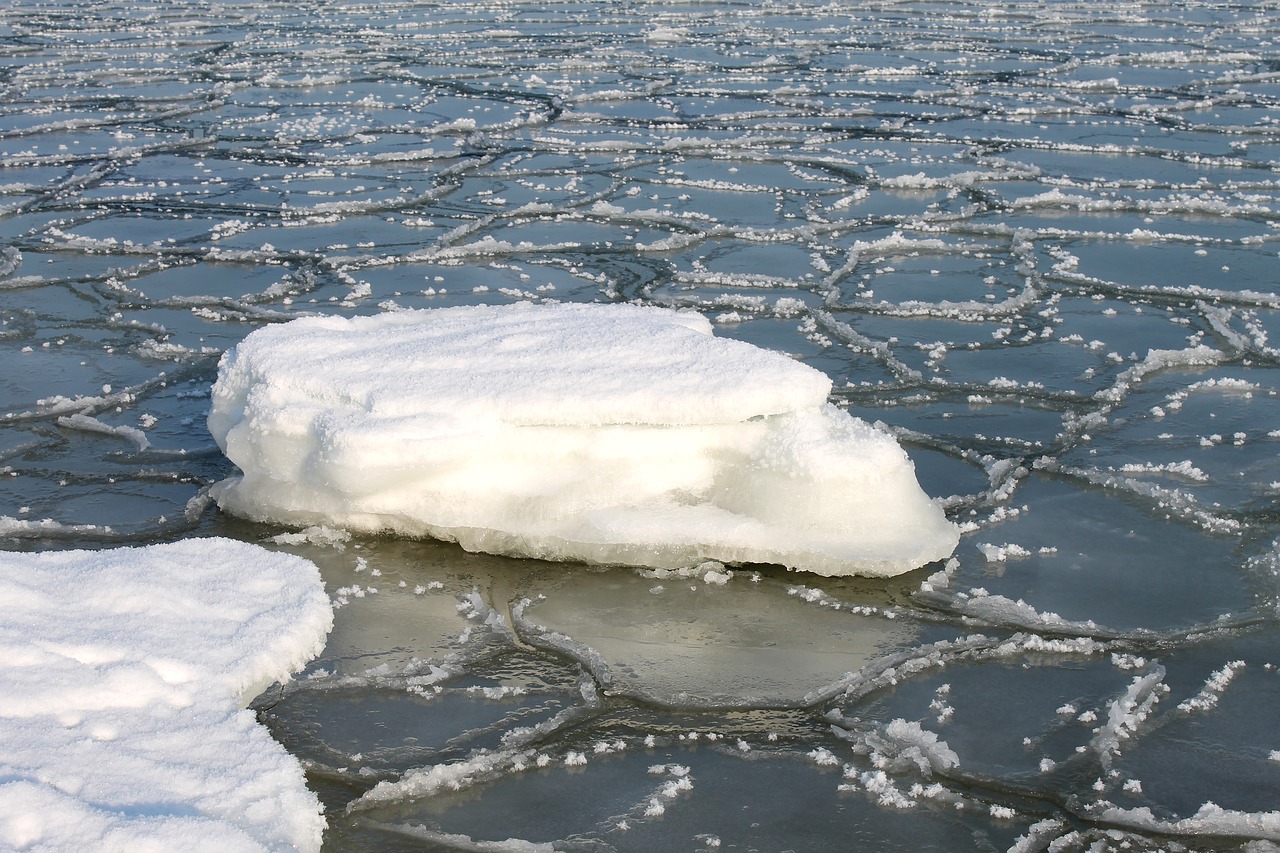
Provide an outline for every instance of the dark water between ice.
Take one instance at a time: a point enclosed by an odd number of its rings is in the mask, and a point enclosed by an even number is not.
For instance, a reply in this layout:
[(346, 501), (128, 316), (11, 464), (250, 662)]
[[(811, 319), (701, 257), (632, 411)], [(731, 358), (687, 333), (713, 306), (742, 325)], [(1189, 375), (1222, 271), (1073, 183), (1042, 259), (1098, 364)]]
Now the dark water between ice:
[[(288, 549), (317, 561), (340, 609), (328, 649), (304, 677), (259, 699), (260, 719), (301, 760), (330, 813), (326, 850), (1054, 850), (1276, 850), (1280, 837), (1280, 632), (1277, 627), (1280, 449), (1280, 256), (1280, 8), (1275, 3), (651, 2), (15, 2), (0, 11), (0, 529), (6, 549), (97, 547), (217, 534)], [(205, 488), (232, 472), (203, 427), (218, 355), (256, 327), (299, 315), (548, 300), (631, 300), (703, 310), (723, 334), (793, 354), (834, 377), (838, 403), (895, 431), (914, 457), (922, 484), (967, 531), (953, 562), (890, 580), (817, 579), (768, 568), (740, 571), (727, 583), (470, 555), (446, 544), (379, 539), (271, 544), (284, 530), (227, 519), (207, 504)]]

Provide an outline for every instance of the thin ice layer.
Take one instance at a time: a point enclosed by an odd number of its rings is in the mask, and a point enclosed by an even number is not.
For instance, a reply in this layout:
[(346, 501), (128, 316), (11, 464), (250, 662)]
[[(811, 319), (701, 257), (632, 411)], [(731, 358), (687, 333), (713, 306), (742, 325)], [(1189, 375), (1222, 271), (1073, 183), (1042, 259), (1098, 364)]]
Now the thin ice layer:
[(305, 785), (301, 767), (242, 706), (264, 687), (295, 672), (321, 650), (333, 617), (317, 568), (307, 560), (224, 539), (203, 539), (139, 548), (30, 554), (0, 552), (0, 818), (0, 848), (54, 850), (196, 849), (225, 851), (319, 849), (324, 825), (320, 804)]
[(304, 319), (255, 331), (224, 357), (213, 393), (209, 427), (219, 445), (244, 474), (215, 486), (214, 494), (223, 509), (259, 520), (298, 524), (320, 523), (456, 541), (469, 550), (551, 559), (673, 568), (702, 560), (775, 563), (823, 574), (895, 575), (951, 553), (958, 533), (917, 484), (910, 459), (892, 437), (827, 404), (829, 378), (779, 353), (716, 337), (702, 316), (628, 305), (520, 305), (397, 312), (368, 317)]

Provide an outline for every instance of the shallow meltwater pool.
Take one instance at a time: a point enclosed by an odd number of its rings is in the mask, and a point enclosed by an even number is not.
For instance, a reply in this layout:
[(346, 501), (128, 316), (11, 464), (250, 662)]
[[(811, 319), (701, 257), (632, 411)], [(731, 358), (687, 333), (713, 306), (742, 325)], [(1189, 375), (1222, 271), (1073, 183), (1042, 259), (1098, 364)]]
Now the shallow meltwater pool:
[[(1268, 3), (11, 2), (0, 11), (0, 685), (39, 684), (48, 703), (0, 698), (0, 848), (86, 849), (189, 829), (240, 848), (341, 851), (1273, 851), (1280, 849), (1280, 21)], [(220, 361), (253, 332), (304, 318), (326, 328), (366, 328), (386, 344), (391, 314), (448, 307), (628, 303), (698, 313), (684, 323), (768, 351), (764, 385), (720, 399), (722, 378), (631, 402), (607, 448), (592, 434), (546, 444), (564, 461), (534, 466), (513, 442), (514, 428), (466, 435), (471, 464), (446, 472), (487, 519), (555, 505), (627, 500), (623, 476), (659, 488), (670, 511), (702, 517), (712, 489), (687, 469), (738, 452), (736, 424), (791, 410), (716, 412), (750, 399), (801, 399), (832, 422), (874, 424), (907, 452), (933, 522), (893, 526), (896, 551), (929, 552), (890, 578), (789, 571), (721, 519), (719, 557), (641, 554), (672, 526), (639, 511), (626, 524), (647, 533), (622, 567), (573, 562), (604, 550), (482, 552), (401, 533), (440, 531), (483, 551), (498, 526), (405, 521), (408, 484), (437, 462), (395, 391), (428, 388), (440, 425), (581, 374), (583, 352), (610, 366), (610, 374), (650, 382), (653, 352), (612, 339), (589, 348), (575, 325), (539, 349), (564, 363), (527, 362), (439, 392), (430, 371), (444, 366), (376, 354), (379, 401), (363, 398), (352, 365), (317, 339), (270, 353), (307, 392), (277, 405), (244, 382), (238, 409), (208, 423)], [(324, 512), (258, 470), (257, 495), (271, 494), (272, 512), (225, 512), (217, 504), (243, 474), (215, 441), (248, 409), (278, 432), (260, 434), (264, 471), (281, 458), (307, 459)], [(803, 494), (814, 508), (778, 498), (768, 476), (736, 480), (735, 507), (767, 503), (829, 545), (831, 529), (858, 529), (826, 483)], [(334, 623), (317, 655), (324, 618), (306, 588), (272, 593), (310, 603), (305, 627), (257, 592), (247, 563), (323, 585)], [(208, 660), (183, 660), (150, 633), (140, 652), (110, 626), (146, 623), (148, 606)], [(727, 435), (676, 466), (671, 448), (634, 422)], [(227, 767), (235, 748), (194, 750), (203, 729), (232, 745), (241, 734), (271, 778)], [(132, 771), (146, 784), (79, 776), (68, 749)], [(83, 608), (83, 628), (42, 634), (35, 614)], [(868, 477), (851, 505), (860, 517), (895, 504)], [(93, 576), (94, 555), (38, 562), (31, 552), (113, 550)], [(134, 559), (117, 548), (222, 538)], [(99, 693), (57, 682), (57, 672), (101, 675)], [(374, 466), (361, 418), (380, 415)]]

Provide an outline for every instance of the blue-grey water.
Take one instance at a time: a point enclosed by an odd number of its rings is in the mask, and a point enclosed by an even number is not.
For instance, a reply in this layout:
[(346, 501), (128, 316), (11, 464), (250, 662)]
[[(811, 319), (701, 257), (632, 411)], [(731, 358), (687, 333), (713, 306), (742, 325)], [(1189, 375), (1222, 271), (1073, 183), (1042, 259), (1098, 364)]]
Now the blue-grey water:
[[(9, 0), (0, 11), (0, 542), (6, 549), (91, 548), (218, 534), (289, 550), (317, 561), (339, 608), (328, 648), (303, 677), (258, 699), (259, 717), (303, 764), (329, 815), (326, 850), (917, 851), (1280, 850), (1280, 629), (1277, 609), (1280, 466), (1280, 196), (1280, 9), (1274, 0), (1159, 2), (648, 2), (283, 2)], [(890, 580), (824, 579), (747, 566), (728, 583), (468, 554), (451, 545), (386, 538), (334, 539), (229, 519), (206, 500), (207, 486), (233, 473), (203, 427), (219, 355), (255, 328), (301, 315), (550, 300), (639, 302), (699, 309), (726, 335), (795, 355), (834, 378), (836, 403), (895, 432), (914, 458), (922, 484), (967, 531), (954, 560)]]

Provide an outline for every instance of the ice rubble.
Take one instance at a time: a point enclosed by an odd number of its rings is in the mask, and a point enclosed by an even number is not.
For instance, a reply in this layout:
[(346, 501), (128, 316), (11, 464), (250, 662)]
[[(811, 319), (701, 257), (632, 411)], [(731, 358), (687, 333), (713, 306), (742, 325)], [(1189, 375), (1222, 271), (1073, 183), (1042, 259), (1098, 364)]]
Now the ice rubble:
[(333, 619), (316, 566), (300, 558), (225, 539), (208, 539), (117, 550), (0, 554), (0, 744), (0, 848), (54, 850), (196, 849), (226, 851), (319, 849), (325, 823), (316, 797), (306, 788), (301, 767), (242, 706), (272, 681), (286, 678), (321, 650)]
[(396, 312), (364, 317), (312, 317), (259, 329), (224, 356), (212, 397), (209, 431), (244, 474), (219, 483), (212, 491), (222, 509), (259, 520), (437, 537), (479, 551), (550, 559), (674, 568), (712, 558), (727, 563), (766, 562), (827, 575), (894, 575), (949, 555), (958, 540), (957, 530), (917, 484), (912, 463), (893, 437), (827, 404), (828, 377), (779, 353), (715, 336), (702, 315), (628, 305), (514, 304)]

